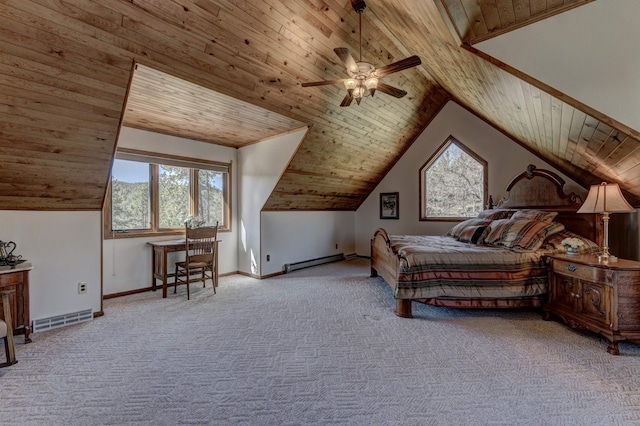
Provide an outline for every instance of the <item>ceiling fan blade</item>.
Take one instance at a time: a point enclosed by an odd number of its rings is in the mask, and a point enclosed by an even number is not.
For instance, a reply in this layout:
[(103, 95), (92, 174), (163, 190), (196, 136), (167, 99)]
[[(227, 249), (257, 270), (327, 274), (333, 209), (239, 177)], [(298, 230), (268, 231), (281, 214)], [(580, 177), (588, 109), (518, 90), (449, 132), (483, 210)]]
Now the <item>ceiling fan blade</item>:
[(342, 84), (344, 81), (344, 79), (340, 79), (338, 80), (330, 80), (311, 82), (305, 82), (300, 85), (303, 87), (321, 86), (323, 85)]
[(340, 105), (342, 107), (346, 107), (350, 105), (353, 99), (353, 98), (348, 92), (347, 94)]
[(359, 67), (357, 66), (356, 62), (352, 56), (347, 48), (335, 48), (334, 51), (341, 60), (345, 65), (348, 71), (352, 73), (356, 73), (359, 71)]
[(420, 65), (421, 61), (419, 57), (415, 55), (376, 69), (375, 73), (378, 78), (382, 77), (389, 74), (397, 72)]
[(377, 89), (379, 91), (395, 97), (397, 98), (401, 98), (407, 94), (407, 92), (403, 90), (386, 84), (381, 82), (378, 82)]

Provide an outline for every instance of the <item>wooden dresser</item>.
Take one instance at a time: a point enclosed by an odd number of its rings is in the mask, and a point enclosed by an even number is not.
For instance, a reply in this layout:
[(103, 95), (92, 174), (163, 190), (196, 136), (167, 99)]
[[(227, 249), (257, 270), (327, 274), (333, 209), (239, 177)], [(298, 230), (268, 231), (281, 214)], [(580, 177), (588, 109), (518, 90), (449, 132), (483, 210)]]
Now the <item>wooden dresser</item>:
[(627, 340), (640, 341), (640, 262), (620, 259), (616, 262), (600, 263), (595, 255), (550, 255), (549, 298), (548, 303), (543, 306), (545, 320), (549, 320), (552, 314), (558, 316), (573, 328), (590, 330), (604, 336), (610, 343), (606, 350), (611, 354), (619, 355), (618, 342)]
[[(24, 263), (12, 268), (5, 266), (0, 266), (0, 290), (15, 290), (15, 293), (10, 294), (11, 312), (13, 323), (14, 334), (24, 334), (26, 344), (31, 342), (30, 334), (31, 330), (30, 324), (29, 301), (29, 271), (33, 269), (30, 263)], [(0, 308), (0, 316), (3, 312)]]

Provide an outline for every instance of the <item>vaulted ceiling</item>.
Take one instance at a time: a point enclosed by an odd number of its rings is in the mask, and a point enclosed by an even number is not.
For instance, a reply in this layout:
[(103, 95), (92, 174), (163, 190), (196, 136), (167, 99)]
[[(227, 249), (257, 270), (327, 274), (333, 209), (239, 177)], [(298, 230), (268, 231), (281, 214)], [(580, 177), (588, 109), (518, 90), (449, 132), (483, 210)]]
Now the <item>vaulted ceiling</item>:
[[(345, 78), (345, 68), (332, 49), (345, 46), (354, 54), (359, 48), (358, 16), (348, 0), (8, 0), (0, 3), (0, 159), (0, 209), (101, 209), (120, 124), (236, 147), (304, 126), (310, 129), (264, 207), (273, 210), (355, 210), (445, 103), (452, 98), (586, 187), (603, 180), (619, 182), (637, 205), (640, 198), (640, 171), (636, 171), (639, 134), (610, 118), (476, 50), (470, 44), (582, 4), (587, 1), (555, 0), (472, 1), (462, 0), (369, 0), (362, 21), (363, 59), (380, 67), (414, 54), (420, 56), (423, 65), (384, 77), (385, 83), (407, 90), (408, 95), (400, 100), (381, 93), (365, 98), (360, 106), (339, 107), (346, 91), (340, 85), (303, 88), (301, 82)], [(194, 98), (201, 108), (192, 110)], [(240, 101), (250, 104), (245, 111)], [(215, 126), (215, 139), (209, 126)]]

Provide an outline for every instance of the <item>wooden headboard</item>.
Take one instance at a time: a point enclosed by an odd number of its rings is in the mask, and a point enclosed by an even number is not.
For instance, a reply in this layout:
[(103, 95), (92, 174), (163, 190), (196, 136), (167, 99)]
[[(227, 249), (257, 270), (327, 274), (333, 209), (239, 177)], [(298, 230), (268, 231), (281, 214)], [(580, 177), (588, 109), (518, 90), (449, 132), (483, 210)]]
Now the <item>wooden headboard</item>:
[(564, 188), (565, 181), (555, 173), (544, 169), (537, 169), (535, 165), (529, 165), (525, 171), (514, 178), (507, 187), (508, 196), (500, 200), (497, 207), (507, 209), (535, 209), (549, 211), (557, 211), (558, 215), (555, 220), (565, 225), (566, 229), (588, 238), (602, 246), (604, 233), (600, 214), (586, 214), (576, 213), (583, 201), (581, 197), (572, 192), (566, 195)]

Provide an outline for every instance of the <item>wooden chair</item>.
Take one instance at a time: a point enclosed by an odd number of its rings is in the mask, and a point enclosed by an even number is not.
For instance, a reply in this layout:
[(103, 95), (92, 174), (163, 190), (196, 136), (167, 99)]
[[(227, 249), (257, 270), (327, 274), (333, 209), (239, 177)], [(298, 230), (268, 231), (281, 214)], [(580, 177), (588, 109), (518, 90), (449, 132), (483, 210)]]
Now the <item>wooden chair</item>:
[[(214, 293), (216, 293), (217, 261), (216, 251), (217, 247), (217, 237), (218, 223), (214, 226), (208, 227), (190, 228), (185, 225), (185, 236), (186, 240), (185, 249), (185, 262), (176, 262), (175, 267), (175, 274), (174, 293), (176, 293), (178, 284), (186, 283), (187, 289), (187, 296), (190, 300), (190, 293), (189, 286), (191, 282), (202, 282), (204, 288), (208, 279), (212, 281)], [(192, 275), (200, 273), (200, 277), (192, 278)]]
[(0, 363), (0, 368), (12, 365), (18, 362), (15, 356), (15, 349), (13, 335), (13, 323), (11, 317), (11, 306), (9, 297), (10, 293), (14, 293), (16, 291), (13, 290), (1, 292), (4, 317), (4, 320), (0, 320), (0, 336), (3, 340), (5, 349), (6, 359), (6, 363)]

